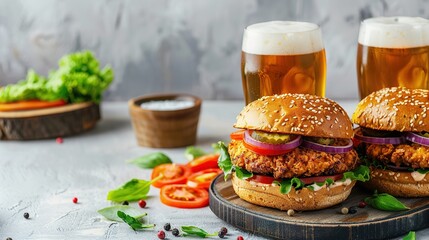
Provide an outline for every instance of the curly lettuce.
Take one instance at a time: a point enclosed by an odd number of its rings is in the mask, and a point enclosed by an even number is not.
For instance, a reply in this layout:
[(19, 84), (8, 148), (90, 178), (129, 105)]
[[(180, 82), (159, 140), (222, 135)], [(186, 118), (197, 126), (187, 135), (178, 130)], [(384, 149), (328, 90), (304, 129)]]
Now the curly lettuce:
[(28, 73), (26, 79), (14, 84), (8, 85), (0, 89), (0, 102), (4, 103), (28, 100), (36, 100), (50, 101), (62, 99), (70, 103), (76, 103), (89, 101), (97, 103), (100, 103), (103, 91), (107, 89), (115, 76), (111, 67), (107, 66), (100, 70), (98, 61), (91, 51), (86, 51), (69, 54), (61, 58), (59, 62), (59, 68), (51, 72), (48, 78), (39, 75), (31, 69)]

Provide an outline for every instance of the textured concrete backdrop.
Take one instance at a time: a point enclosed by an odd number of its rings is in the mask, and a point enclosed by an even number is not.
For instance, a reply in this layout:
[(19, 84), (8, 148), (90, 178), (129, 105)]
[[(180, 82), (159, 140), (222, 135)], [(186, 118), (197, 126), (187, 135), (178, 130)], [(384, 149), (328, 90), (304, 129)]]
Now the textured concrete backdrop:
[(104, 64), (109, 63), (114, 67), (117, 77), (106, 95), (108, 100), (125, 100), (131, 97), (147, 93), (175, 91), (192, 93), (207, 99), (242, 99), (240, 68), (240, 58), (242, 34), (244, 27), (253, 23), (271, 20), (295, 20), (315, 22), (321, 26), (327, 54), (328, 67), (327, 96), (335, 99), (346, 98), (357, 98), (357, 91), (355, 67), (357, 37), (360, 21), (365, 18), (375, 16), (409, 15), (429, 18), (429, 0), (397, 0), (385, 1), (363, 0), (359, 1), (327, 0), (321, 1), (277, 0), (141, 0), (0, 0), (0, 85), (17, 81), (24, 78), (28, 69), (33, 68), (38, 72), (44, 74), (56, 66), (58, 60), (63, 54), (84, 49), (92, 49)]

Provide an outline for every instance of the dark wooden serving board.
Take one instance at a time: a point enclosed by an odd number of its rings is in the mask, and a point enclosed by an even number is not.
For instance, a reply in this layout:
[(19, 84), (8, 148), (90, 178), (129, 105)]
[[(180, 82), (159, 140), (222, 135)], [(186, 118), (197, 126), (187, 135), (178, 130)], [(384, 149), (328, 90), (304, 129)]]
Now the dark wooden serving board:
[(358, 208), (358, 213), (344, 215), (340, 213), (341, 208), (355, 206), (363, 199), (371, 195), (371, 193), (356, 186), (347, 200), (342, 203), (327, 209), (315, 211), (303, 212), (298, 212), (292, 217), (288, 216), (286, 212), (275, 209), (263, 207), (252, 204), (240, 199), (235, 193), (230, 180), (224, 182), (223, 175), (219, 175), (212, 183), (210, 187), (210, 207), (215, 215), (232, 225), (246, 231), (276, 239), (333, 239), (337, 240), (344, 239), (362, 240), (367, 239), (383, 239), (396, 237), (407, 234), (410, 230), (418, 230), (424, 228), (429, 227), (429, 198), (418, 198), (406, 199), (400, 198), (400, 200), (410, 208), (410, 210), (398, 212), (387, 212), (374, 209), (368, 206), (364, 208)]
[(100, 112), (99, 105), (89, 102), (84, 103), (70, 104), (63, 106), (36, 110), (32, 110), (8, 112), (0, 112), (0, 140), (29, 140), (53, 138), (74, 135), (86, 131), (94, 127), (96, 123), (100, 118)]

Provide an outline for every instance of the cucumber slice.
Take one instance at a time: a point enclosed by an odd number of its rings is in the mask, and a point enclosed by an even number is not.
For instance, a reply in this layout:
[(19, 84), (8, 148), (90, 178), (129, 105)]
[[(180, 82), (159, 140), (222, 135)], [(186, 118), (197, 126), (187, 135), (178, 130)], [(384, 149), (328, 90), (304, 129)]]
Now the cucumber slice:
[(309, 139), (312, 140), (310, 141), (323, 145), (333, 145), (335, 143), (335, 139), (333, 138), (321, 138), (313, 137)]
[(424, 137), (429, 138), (429, 133), (427, 132), (422, 132), (418, 135), (420, 135)]
[(253, 131), (251, 135), (252, 137), (253, 138), (261, 142), (273, 144), (283, 144), (289, 142), (293, 139), (292, 136), (294, 135), (285, 134), (271, 133), (259, 131)]

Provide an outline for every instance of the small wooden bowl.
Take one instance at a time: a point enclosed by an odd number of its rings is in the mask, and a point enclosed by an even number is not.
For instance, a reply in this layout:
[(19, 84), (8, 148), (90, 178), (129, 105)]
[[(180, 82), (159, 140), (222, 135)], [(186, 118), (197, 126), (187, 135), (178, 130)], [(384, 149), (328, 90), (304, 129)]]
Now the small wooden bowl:
[[(201, 99), (192, 95), (184, 94), (158, 94), (154, 95), (142, 96), (129, 100), (129, 108), (131, 117), (131, 121), (135, 132), (138, 144), (145, 147), (162, 148), (171, 148), (188, 146), (195, 144), (201, 105)], [(151, 110), (145, 109), (140, 106), (143, 102), (155, 101), (158, 100), (189, 100), (194, 101), (194, 105), (188, 108), (176, 110)]]

